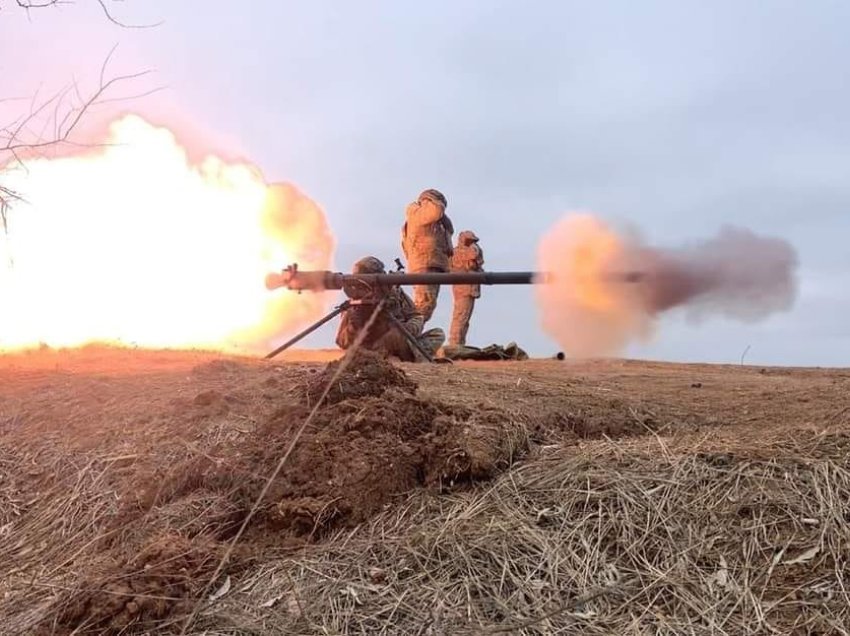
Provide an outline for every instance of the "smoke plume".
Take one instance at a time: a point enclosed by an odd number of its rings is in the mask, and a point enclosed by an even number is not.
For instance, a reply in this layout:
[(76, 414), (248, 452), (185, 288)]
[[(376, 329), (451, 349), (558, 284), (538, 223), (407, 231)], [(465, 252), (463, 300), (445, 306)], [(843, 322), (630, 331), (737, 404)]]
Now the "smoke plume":
[(636, 239), (618, 234), (600, 220), (590, 215), (570, 215), (561, 220), (539, 243), (538, 268), (547, 274), (547, 281), (536, 288), (543, 329), (569, 354), (578, 357), (618, 354), (631, 342), (649, 340), (659, 315), (677, 308), (685, 310), (689, 318), (699, 320), (716, 315), (752, 323), (792, 307), (796, 293), (795, 272), (798, 260), (792, 246), (782, 239), (759, 236), (746, 229), (725, 226), (714, 238), (673, 249), (646, 246)]

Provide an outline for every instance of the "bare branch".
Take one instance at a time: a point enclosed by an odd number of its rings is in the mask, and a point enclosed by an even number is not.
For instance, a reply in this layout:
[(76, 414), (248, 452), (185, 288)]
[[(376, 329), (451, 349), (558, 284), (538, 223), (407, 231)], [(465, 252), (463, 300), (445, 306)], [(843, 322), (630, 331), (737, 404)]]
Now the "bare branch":
[[(133, 29), (141, 29), (152, 28), (162, 25), (163, 21), (150, 24), (132, 24), (123, 22), (114, 16), (107, 3), (107, 0), (94, 0), (98, 5), (108, 21), (122, 28)], [(30, 18), (30, 11), (34, 9), (39, 9), (68, 4), (72, 4), (74, 0), (15, 0), (17, 6), (26, 12), (29, 20)]]
[[(38, 117), (39, 114), (58, 99), (63, 94), (65, 89), (63, 89), (52, 97), (37, 107), (32, 106), (29, 115), (25, 116), (11, 133), (5, 147), (0, 147), (0, 151), (13, 151), (17, 149), (23, 149), (27, 144), (20, 143), (16, 144), (16, 141), (20, 139), (20, 135), (29, 124)], [(36, 91), (36, 97), (38, 92)]]
[(62, 0), (44, 0), (40, 1), (24, 0), (16, 0), (16, 4), (21, 8), (27, 11), (27, 12), (32, 9), (46, 8), (47, 7), (66, 3)]
[(130, 95), (122, 96), (111, 98), (106, 98), (98, 100), (97, 105), (100, 105), (117, 102), (124, 102), (143, 98), (152, 95), (168, 88), (168, 86), (159, 86), (143, 92)]
[[(98, 86), (86, 97), (74, 101), (74, 97), (82, 94), (76, 82), (63, 87), (50, 97), (39, 102), (34, 102), (30, 113), (0, 131), (0, 171), (11, 164), (25, 167), (25, 160), (20, 156), (43, 156), (42, 151), (52, 147), (89, 147), (105, 145), (81, 143), (72, 139), (73, 133), (78, 127), (86, 113), (96, 106), (117, 101), (125, 101), (148, 95), (162, 89), (158, 87), (127, 96), (111, 95), (114, 88), (150, 74), (150, 70), (114, 76), (108, 79), (106, 72), (109, 59), (108, 55), (101, 68)], [(7, 215), (12, 205), (22, 201), (21, 195), (0, 184), (0, 217), (4, 232), (8, 230)], [(51, 135), (44, 134), (51, 125), (53, 130)]]
[(13, 203), (19, 202), (23, 201), (23, 197), (17, 192), (0, 184), (0, 224), (2, 224), (4, 234), (8, 235), (8, 213)]
[(101, 86), (103, 85), (105, 73), (110, 60), (118, 45), (117, 42), (110, 50), (105, 58), (100, 70), (99, 81)]
[(109, 21), (123, 28), (132, 28), (136, 29), (153, 28), (162, 24), (162, 21), (156, 23), (144, 25), (137, 25), (124, 23), (115, 18), (108, 9), (105, 0), (96, 0), (100, 6)]
[(29, 0), (16, 0), (17, 5), (22, 8), (29, 10), (30, 9), (43, 8), (60, 4), (65, 4), (64, 0), (43, 0), (40, 2), (36, 2)]
[(0, 104), (6, 103), (7, 102), (18, 101), (22, 101), (27, 100), (32, 98), (24, 97), (6, 97), (4, 98), (0, 98)]
[[(112, 87), (119, 83), (140, 78), (151, 73), (153, 71), (148, 70), (130, 74), (116, 76), (100, 84), (97, 88), (84, 103), (68, 111), (58, 127), (57, 134), (54, 138), (30, 141), (20, 140), (20, 134), (24, 127), (29, 122), (48, 105), (59, 99), (69, 91), (67, 87), (43, 104), (33, 113), (27, 117), (23, 121), (13, 133), (5, 146), (0, 146), (0, 152), (6, 152), (22, 150), (29, 150), (62, 144), (68, 141), (70, 135), (77, 127), (85, 113), (93, 106), (103, 103), (100, 98)], [(145, 95), (155, 91), (146, 91)]]
[[(71, 137), (86, 113), (98, 105), (143, 97), (159, 91), (161, 87), (145, 90), (126, 97), (107, 95), (115, 86), (146, 76), (150, 71), (120, 75), (107, 79), (107, 68), (117, 47), (117, 43), (109, 52), (101, 66), (97, 88), (85, 98), (76, 79), (47, 99), (41, 100), (41, 86), (36, 90), (30, 100), (29, 113), (18, 117), (8, 124), (0, 128), (0, 173), (10, 165), (25, 166), (22, 156), (44, 156), (43, 150), (55, 146), (90, 147), (106, 144), (85, 144), (74, 141)], [(0, 219), (5, 233), (8, 229), (7, 214), (12, 204), (23, 200), (19, 193), (5, 186), (0, 185)], [(70, 4), (74, 0), (15, 0), (15, 6), (26, 11), (28, 20), (31, 10)], [(116, 18), (110, 10), (107, 0), (95, 0), (109, 21), (123, 28), (150, 28), (162, 23), (142, 25), (128, 24)], [(1, 103), (27, 99), (21, 97), (8, 97), (0, 99)], [(0, 0), (0, 10), (4, 3)], [(52, 128), (51, 135), (46, 133)]]

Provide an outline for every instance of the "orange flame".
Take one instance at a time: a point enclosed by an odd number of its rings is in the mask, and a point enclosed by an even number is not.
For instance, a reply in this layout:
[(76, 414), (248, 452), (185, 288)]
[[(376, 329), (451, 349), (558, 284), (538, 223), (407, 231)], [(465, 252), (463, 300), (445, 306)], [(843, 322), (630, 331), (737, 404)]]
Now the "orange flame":
[(243, 353), (266, 350), (272, 338), (316, 318), (326, 307), (325, 295), (270, 294), (264, 287), (264, 275), (295, 261), (304, 269), (328, 269), (335, 243), (320, 207), (292, 186), (266, 183), (256, 167), (242, 163), (229, 163), (212, 155), (194, 163), (173, 133), (131, 114), (112, 123), (104, 146), (78, 156), (28, 159), (23, 168), (8, 167), (3, 174), (3, 185), (23, 194), (27, 202), (13, 210), (6, 237), (0, 235), (0, 351), (40, 346), (77, 346), (96, 341), (126, 346), (200, 348)]
[(600, 220), (588, 214), (573, 214), (565, 217), (540, 241), (538, 252), (538, 268), (548, 274), (547, 284), (536, 286), (536, 293), (543, 329), (557, 341), (568, 354), (579, 357), (617, 353), (634, 337), (645, 338), (651, 333), (651, 320), (643, 310), (642, 300), (631, 287), (611, 280), (612, 275), (630, 271), (629, 262), (631, 246)]

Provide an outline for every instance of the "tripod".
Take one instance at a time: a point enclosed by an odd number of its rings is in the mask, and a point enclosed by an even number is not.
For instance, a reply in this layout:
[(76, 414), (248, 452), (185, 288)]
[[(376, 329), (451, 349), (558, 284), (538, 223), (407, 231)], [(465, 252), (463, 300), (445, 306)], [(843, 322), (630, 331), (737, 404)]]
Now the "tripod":
[[(276, 356), (339, 315), (355, 306), (373, 306), (378, 303), (371, 301), (348, 299), (335, 307), (331, 312), (266, 355), (264, 359), (270, 359)], [(385, 316), (394, 327), (399, 330), (409, 344), (429, 362), (435, 362), (434, 358), (421, 345), (416, 339), (402, 324), (399, 320), (387, 312)]]

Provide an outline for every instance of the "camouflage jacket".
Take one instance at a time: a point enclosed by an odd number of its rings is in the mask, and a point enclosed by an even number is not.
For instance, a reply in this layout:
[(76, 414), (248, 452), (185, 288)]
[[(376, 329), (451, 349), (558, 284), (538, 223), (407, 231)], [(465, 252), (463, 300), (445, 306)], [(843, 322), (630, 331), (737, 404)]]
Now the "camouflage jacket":
[[(396, 328), (387, 316), (393, 316), (412, 336), (420, 336), (425, 322), (416, 310), (413, 302), (409, 295), (399, 288), (393, 288), (389, 291), (383, 312), (376, 317), (362, 344), (363, 348), (374, 349), (381, 347), (381, 342)], [(343, 313), (336, 337), (336, 345), (345, 350), (352, 346), (357, 336), (366, 326), (374, 310), (374, 305), (356, 305)]]
[(406, 218), (402, 231), (401, 244), (410, 272), (422, 272), (430, 270), (449, 271), (450, 261), (453, 251), (452, 245), (453, 225), (442, 206), (430, 200), (422, 200), (411, 203), (406, 210)]
[[(484, 260), (483, 251), (476, 242), (469, 245), (459, 245), (455, 247), (451, 262), (452, 272), (458, 272), (483, 271)], [(456, 296), (470, 296), (476, 298), (480, 297), (480, 285), (457, 285), (453, 286), (453, 291)]]

